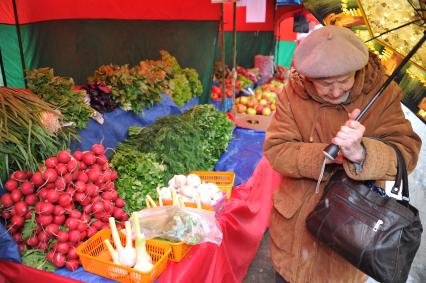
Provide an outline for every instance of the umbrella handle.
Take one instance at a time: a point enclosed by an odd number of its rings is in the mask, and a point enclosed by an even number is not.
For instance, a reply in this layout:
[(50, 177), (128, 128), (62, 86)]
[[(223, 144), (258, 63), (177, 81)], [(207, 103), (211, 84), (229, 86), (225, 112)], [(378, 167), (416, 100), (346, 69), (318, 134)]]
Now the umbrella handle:
[[(388, 78), (374, 96), (369, 102), (366, 106), (355, 119), (355, 121), (360, 121), (361, 119), (371, 107), (374, 103), (380, 96), (383, 92), (386, 87), (390, 84), (403, 67), (415, 53), (422, 45), (426, 40), (426, 29), (423, 35), (419, 41), (416, 44), (410, 51), (403, 60)], [(334, 161), (337, 156), (339, 151), (339, 147), (335, 144), (331, 143), (323, 150), (323, 154), (329, 159)]]

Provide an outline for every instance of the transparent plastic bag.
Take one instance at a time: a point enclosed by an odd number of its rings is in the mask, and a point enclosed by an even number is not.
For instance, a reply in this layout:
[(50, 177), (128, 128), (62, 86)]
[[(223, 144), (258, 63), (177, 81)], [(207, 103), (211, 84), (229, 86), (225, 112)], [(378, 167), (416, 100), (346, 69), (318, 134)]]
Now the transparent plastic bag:
[(220, 226), (215, 217), (215, 213), (212, 211), (188, 207), (168, 206), (161, 206), (163, 207), (148, 208), (143, 210), (138, 213), (141, 232), (144, 234), (147, 239), (155, 238), (159, 237), (174, 242), (182, 241), (187, 244), (194, 245), (206, 242), (211, 242), (220, 245), (222, 240), (223, 235)]

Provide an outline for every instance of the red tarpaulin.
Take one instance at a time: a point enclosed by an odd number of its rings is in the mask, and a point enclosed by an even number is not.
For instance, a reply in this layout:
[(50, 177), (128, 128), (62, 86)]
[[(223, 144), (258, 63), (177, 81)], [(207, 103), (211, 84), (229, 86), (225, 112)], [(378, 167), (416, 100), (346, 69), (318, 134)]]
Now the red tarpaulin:
[(247, 270), (255, 255), (265, 231), (269, 224), (269, 218), (272, 205), (272, 192), (279, 187), (281, 176), (271, 168), (267, 159), (263, 157), (252, 176), (246, 183), (234, 188), (231, 198), (218, 218), (223, 232), (223, 241), (220, 247), (209, 243), (195, 246), (180, 263), (169, 263), (168, 267), (160, 276), (158, 283), (198, 282), (211, 283), (231, 283), (242, 282), (246, 274)]
[[(38, 0), (16, 0), (19, 22), (23, 24), (42, 21), (68, 19), (131, 19), (154, 20), (220, 20), (221, 8), (221, 4), (212, 4), (210, 0), (179, 1), (173, 0), (150, 1), (130, 0), (123, 1), (111, 0)], [(12, 0), (0, 0), (0, 23), (15, 24), (13, 9)]]
[(83, 282), (74, 279), (68, 278), (51, 273), (43, 271), (37, 269), (13, 262), (0, 259), (0, 283), (32, 283), (36, 282), (43, 283), (59, 283), (57, 282), (66, 283), (81, 283)]

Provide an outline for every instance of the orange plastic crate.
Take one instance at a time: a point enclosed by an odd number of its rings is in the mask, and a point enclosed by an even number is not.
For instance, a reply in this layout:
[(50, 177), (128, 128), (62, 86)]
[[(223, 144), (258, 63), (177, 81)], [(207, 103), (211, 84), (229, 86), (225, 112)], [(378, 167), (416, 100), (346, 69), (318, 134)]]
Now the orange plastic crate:
[(220, 190), (226, 193), (226, 199), (230, 199), (233, 186), (235, 178), (235, 173), (233, 172), (227, 172), (205, 171), (194, 171), (191, 173), (198, 175), (201, 179), (203, 181), (207, 183), (213, 183), (217, 185)]
[[(209, 205), (201, 204), (201, 208), (205, 210), (212, 211), (213, 211), (216, 213), (220, 212), (224, 205), (224, 204), (226, 197), (225, 192), (221, 199), (219, 199), (215, 205)], [(197, 208), (197, 203), (189, 202), (184, 202), (184, 205), (187, 207)], [(163, 199), (163, 205), (165, 206), (172, 205), (173, 201), (168, 199)], [(159, 205), (159, 202), (157, 202), (157, 205)]]
[[(154, 265), (152, 270), (148, 273), (144, 273), (137, 271), (132, 268), (127, 267), (113, 263), (110, 255), (104, 243), (104, 240), (109, 239), (114, 246), (110, 229), (103, 229), (97, 233), (77, 248), (76, 251), (80, 258), (84, 270), (101, 276), (125, 283), (145, 283), (154, 282), (157, 277), (163, 272), (167, 265), (167, 261), (171, 250), (170, 243), (157, 241), (159, 242), (146, 241), (146, 250), (151, 257)], [(125, 245), (125, 236), (119, 232), (122, 244)]]
[(150, 239), (152, 240), (148, 240), (148, 242), (152, 242), (155, 245), (159, 242), (165, 243), (171, 246), (171, 251), (168, 258), (171, 261), (176, 262), (180, 262), (190, 250), (193, 247), (190, 245), (188, 245), (181, 241), (176, 243), (167, 241), (168, 240), (156, 239)]

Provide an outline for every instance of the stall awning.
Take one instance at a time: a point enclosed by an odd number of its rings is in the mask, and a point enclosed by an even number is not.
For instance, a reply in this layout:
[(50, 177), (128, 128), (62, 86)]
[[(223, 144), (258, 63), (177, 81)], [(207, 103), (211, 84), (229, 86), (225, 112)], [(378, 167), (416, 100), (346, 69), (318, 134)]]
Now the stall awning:
[[(211, 0), (188, 1), (165, 0), (157, 1), (151, 1), (129, 0), (124, 1), (110, 0), (53, 0), (15, 0), (20, 24), (30, 23), (43, 21), (69, 19), (122, 19), (163, 20), (220, 20), (221, 5), (211, 3)], [(0, 3), (0, 23), (11, 24), (15, 24), (12, 0), (2, 0)]]

